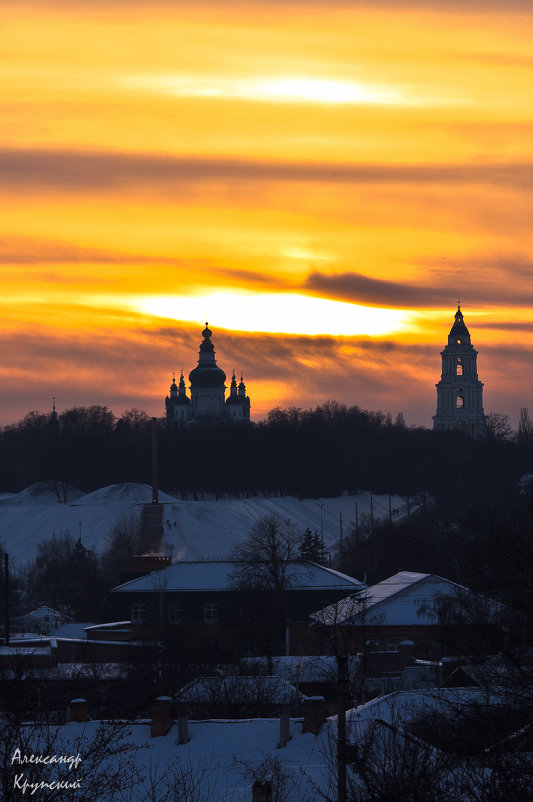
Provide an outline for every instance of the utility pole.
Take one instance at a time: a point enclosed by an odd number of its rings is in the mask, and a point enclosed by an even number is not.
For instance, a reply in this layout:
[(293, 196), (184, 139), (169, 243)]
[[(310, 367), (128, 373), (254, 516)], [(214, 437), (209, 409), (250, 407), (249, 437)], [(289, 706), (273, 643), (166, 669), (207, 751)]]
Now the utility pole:
[(348, 686), (347, 655), (337, 655), (337, 662), (338, 707), (337, 716), (338, 720), (337, 741), (337, 802), (346, 802), (346, 782), (347, 778), (346, 761), (346, 711), (348, 695)]
[(4, 627), (5, 645), (9, 646), (10, 637), (9, 618), (9, 557), (8, 553), (4, 553), (4, 588), (5, 616)]
[(323, 511), (324, 503), (319, 503), (320, 511), (320, 525), (321, 541), (323, 544)]

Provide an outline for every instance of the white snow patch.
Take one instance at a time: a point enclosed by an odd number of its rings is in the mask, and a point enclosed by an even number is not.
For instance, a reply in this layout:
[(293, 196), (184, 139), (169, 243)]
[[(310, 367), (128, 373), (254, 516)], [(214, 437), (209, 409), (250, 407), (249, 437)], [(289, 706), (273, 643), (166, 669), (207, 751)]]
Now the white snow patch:
[[(84, 496), (81, 503), (86, 504), (102, 504), (127, 501), (135, 503), (152, 503), (152, 489), (149, 485), (140, 483), (118, 483), (97, 490)], [(175, 503), (177, 499), (159, 491), (159, 499), (160, 503)]]
[[(326, 549), (333, 552), (340, 537), (340, 516), (342, 512), (343, 537), (347, 535), (350, 523), (355, 521), (356, 507), (359, 520), (370, 514), (370, 492), (333, 498), (301, 499), (290, 497), (260, 497), (203, 501), (182, 501), (160, 492), (163, 509), (164, 543), (173, 546), (173, 559), (186, 560), (227, 559), (232, 548), (247, 537), (253, 524), (266, 515), (275, 515), (284, 520), (291, 520), (302, 535), (307, 527), (324, 535)], [(142, 484), (124, 483), (102, 488), (69, 504), (39, 500), (23, 491), (14, 498), (28, 500), (14, 503), (12, 499), (0, 504), (0, 537), (15, 564), (21, 565), (35, 558), (38, 544), (51, 538), (53, 533), (61, 534), (67, 531), (75, 538), (81, 537), (83, 546), (101, 551), (106, 548), (108, 535), (120, 520), (133, 518), (140, 522), (143, 503), (151, 503), (151, 487)], [(374, 519), (386, 519), (389, 513), (389, 497), (373, 495)], [(391, 497), (393, 520), (403, 513), (402, 500), (398, 497)]]
[(75, 501), (84, 496), (83, 492), (69, 484), (57, 481), (48, 481), (44, 482), (38, 482), (33, 484), (16, 494), (2, 494), (0, 501), (1, 504), (55, 504), (70, 503)]

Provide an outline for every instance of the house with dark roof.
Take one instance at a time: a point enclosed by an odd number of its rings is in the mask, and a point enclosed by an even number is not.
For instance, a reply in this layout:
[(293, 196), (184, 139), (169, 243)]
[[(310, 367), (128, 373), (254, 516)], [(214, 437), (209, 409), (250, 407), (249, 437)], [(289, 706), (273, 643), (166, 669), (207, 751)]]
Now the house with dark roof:
[(179, 561), (113, 588), (106, 597), (102, 621), (131, 620), (136, 637), (167, 639), (191, 661), (238, 661), (242, 656), (317, 653), (317, 635), (309, 626), (311, 613), (318, 608), (340, 600), (348, 594), (361, 591), (365, 586), (357, 579), (310, 561), (300, 560), (291, 562), (290, 580), (284, 591), (241, 587), (239, 580), (239, 563), (228, 561)]

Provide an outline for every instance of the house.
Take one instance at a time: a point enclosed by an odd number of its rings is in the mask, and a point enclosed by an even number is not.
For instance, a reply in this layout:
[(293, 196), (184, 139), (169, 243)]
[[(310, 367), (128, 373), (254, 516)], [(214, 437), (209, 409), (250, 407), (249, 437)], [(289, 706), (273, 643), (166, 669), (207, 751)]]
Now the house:
[(477, 617), (493, 626), (505, 615), (505, 608), (496, 602), (484, 598), (450, 580), (431, 574), (402, 571), (360, 592), (334, 603), (312, 615), (313, 625), (321, 634), (321, 647), (325, 653), (332, 648), (332, 633), (341, 634), (347, 644), (349, 653), (399, 652), (402, 644), (411, 644), (412, 657), (436, 659), (449, 652), (457, 626), (457, 616), (462, 613)]
[(18, 625), (27, 631), (46, 634), (65, 623), (65, 616), (60, 612), (47, 606), (42, 606), (20, 617), (16, 622)]
[(242, 656), (284, 654), (317, 654), (317, 633), (309, 628), (309, 615), (322, 605), (327, 605), (346, 597), (347, 593), (359, 592), (365, 587), (359, 580), (310, 561), (291, 561), (289, 586), (282, 591), (243, 589), (239, 582), (240, 563), (227, 561), (176, 562), (162, 569), (122, 584), (111, 590), (106, 599), (102, 617), (105, 622), (130, 619), (133, 625), (136, 637), (157, 638), (171, 644), (191, 661), (237, 662)]

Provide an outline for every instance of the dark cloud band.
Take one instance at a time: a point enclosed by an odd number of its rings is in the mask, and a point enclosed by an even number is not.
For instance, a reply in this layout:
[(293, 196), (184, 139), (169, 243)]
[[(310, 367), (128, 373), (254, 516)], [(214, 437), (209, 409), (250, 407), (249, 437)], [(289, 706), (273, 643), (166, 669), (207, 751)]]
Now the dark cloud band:
[(10, 191), (21, 192), (41, 187), (77, 193), (107, 191), (128, 186), (157, 185), (176, 189), (181, 183), (202, 182), (215, 180), (244, 181), (320, 182), (355, 184), (477, 184), (512, 186), (524, 189), (533, 189), (533, 162), (469, 164), (430, 165), (330, 164), (248, 160), (225, 158), (197, 158), (64, 150), (16, 149), (0, 148), (0, 176), (4, 187), (9, 186)]

